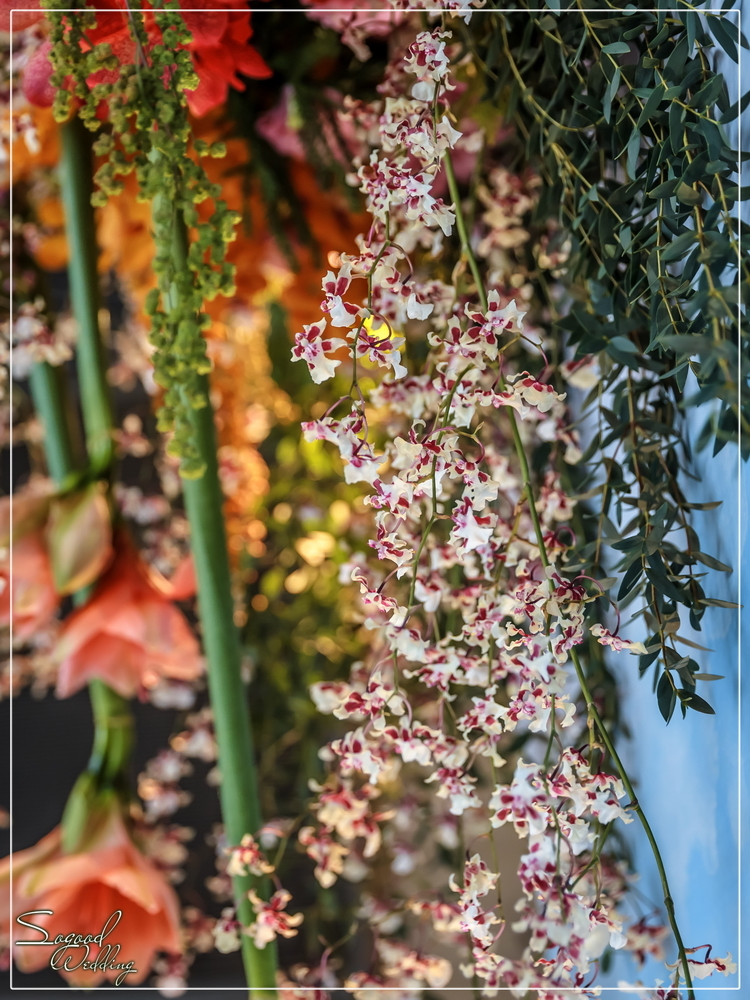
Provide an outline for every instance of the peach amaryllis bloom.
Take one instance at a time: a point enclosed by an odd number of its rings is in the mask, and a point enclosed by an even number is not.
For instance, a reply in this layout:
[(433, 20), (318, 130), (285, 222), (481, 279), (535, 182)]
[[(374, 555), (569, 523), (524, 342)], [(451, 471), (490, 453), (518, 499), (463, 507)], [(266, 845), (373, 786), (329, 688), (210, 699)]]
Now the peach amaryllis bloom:
[(64, 624), (56, 654), (59, 667), (57, 697), (69, 697), (93, 678), (99, 678), (124, 697), (133, 697), (140, 689), (154, 687), (162, 677), (190, 681), (199, 676), (203, 668), (199, 645), (184, 616), (172, 601), (186, 599), (196, 591), (191, 559), (184, 561), (170, 580), (145, 564), (126, 536), (117, 538), (115, 559), (88, 603), (69, 617)]
[(49, 503), (53, 488), (50, 481), (39, 479), (12, 497), (0, 497), (0, 627), (8, 627), (12, 622), (14, 644), (24, 643), (45, 627), (55, 615), (60, 599), (55, 584), (52, 566), (44, 531)]
[[(113, 796), (109, 805), (92, 815), (79, 852), (64, 854), (61, 845), (61, 827), (56, 828), (33, 847), (0, 860), (0, 931), (14, 941), (44, 939), (41, 933), (17, 923), (16, 918), (34, 910), (51, 910), (53, 914), (37, 914), (23, 918), (48, 933), (50, 941), (73, 933), (95, 937), (106, 931), (101, 943), (58, 950), (60, 946), (13, 946), (13, 956), (19, 970), (29, 973), (53, 965), (73, 987), (93, 987), (105, 980), (115, 983), (126, 970), (122, 985), (140, 984), (149, 973), (157, 952), (180, 953), (179, 904), (175, 893), (158, 869), (138, 850), (128, 833), (118, 804)], [(13, 896), (10, 900), (9, 883), (11, 862), (13, 871)]]
[(55, 587), (49, 555), (42, 531), (34, 531), (12, 543), (12, 582), (11, 586), (10, 558), (0, 558), (0, 626), (13, 625), (13, 637), (15, 645), (30, 639), (47, 625), (55, 614), (60, 599)]

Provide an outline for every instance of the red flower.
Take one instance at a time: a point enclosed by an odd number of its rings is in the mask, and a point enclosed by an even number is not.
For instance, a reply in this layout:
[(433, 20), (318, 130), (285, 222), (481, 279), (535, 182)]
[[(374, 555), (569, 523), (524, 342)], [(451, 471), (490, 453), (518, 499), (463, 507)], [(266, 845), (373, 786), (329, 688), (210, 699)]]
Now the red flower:
[[(220, 5), (240, 8), (236, 10), (205, 11), (205, 0), (183, 0), (184, 21), (194, 37), (188, 47), (200, 82), (196, 90), (186, 92), (189, 107), (194, 114), (202, 115), (225, 101), (230, 86), (243, 91), (244, 84), (238, 73), (253, 78), (268, 78), (272, 72), (255, 48), (247, 43), (251, 37), (250, 12), (245, 6), (245, 0), (229, 0)], [(135, 48), (124, 11), (126, 6), (124, 0), (102, 0), (96, 7), (109, 7), (107, 11), (97, 10), (97, 26), (86, 34), (93, 44), (108, 43), (121, 64), (129, 64), (135, 61)], [(38, 106), (51, 106), (55, 92), (48, 79), (53, 71), (48, 56), (51, 46), (45, 42), (34, 55), (24, 71), (23, 89), (28, 101)], [(100, 70), (89, 78), (89, 85), (117, 81), (119, 70)], [(152, 45), (161, 43), (161, 35), (151, 15), (147, 15), (146, 28)], [(0, 17), (4, 8), (0, 5)]]
[[(197, 12), (183, 15), (187, 26), (193, 34), (193, 42), (188, 46), (201, 82), (195, 91), (186, 91), (189, 108), (197, 117), (226, 102), (230, 86), (238, 90), (244, 90), (245, 86), (238, 73), (254, 79), (263, 79), (271, 76), (272, 72), (255, 48), (247, 43), (253, 33), (250, 23), (250, 11), (243, 10), (215, 13)], [(188, 0), (182, 4), (183, 8), (203, 6), (202, 0)]]

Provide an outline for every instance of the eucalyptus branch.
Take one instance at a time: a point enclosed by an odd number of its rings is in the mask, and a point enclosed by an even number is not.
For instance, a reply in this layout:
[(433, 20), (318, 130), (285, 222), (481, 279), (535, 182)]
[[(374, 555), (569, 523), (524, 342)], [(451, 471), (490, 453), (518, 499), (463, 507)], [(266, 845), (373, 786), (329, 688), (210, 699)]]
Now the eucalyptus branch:
[[(529, 8), (537, 33), (554, 44), (534, 47), (509, 18), (500, 18), (487, 34), (505, 54), (496, 67), (496, 93), (505, 85), (528, 161), (546, 181), (534, 220), (559, 219), (573, 245), (561, 282), (574, 292), (570, 314), (553, 322), (556, 329), (581, 356), (598, 355), (611, 400), (606, 429), (599, 431), (587, 454), (589, 476), (593, 459), (606, 466), (605, 500), (632, 505), (631, 482), (640, 482), (638, 510), (621, 538), (604, 531), (603, 503), (597, 526), (587, 520), (596, 565), (606, 544), (622, 552), (620, 598), (643, 592), (653, 616), (664, 620), (683, 607), (697, 630), (709, 602), (693, 568), (700, 562), (721, 569), (719, 561), (703, 553), (693, 528), (684, 548), (663, 538), (672, 524), (686, 522), (676, 477), (691, 448), (682, 412), (709, 399), (718, 403), (698, 441), (699, 448), (713, 439), (715, 452), (750, 424), (747, 378), (741, 360), (749, 345), (732, 305), (747, 292), (729, 287), (739, 265), (738, 280), (748, 274), (748, 254), (736, 255), (747, 225), (730, 218), (739, 194), (733, 173), (736, 158), (719, 127), (731, 111), (725, 81), (708, 64), (709, 29), (733, 59), (731, 40), (689, 11), (682, 20), (642, 11), (627, 21), (629, 42), (622, 41), (622, 5), (608, 2), (606, 16), (592, 20), (577, 0), (575, 7), (552, 20)], [(693, 659), (682, 675), (688, 690), (678, 692), (668, 671), (675, 661), (666, 658), (657, 698), (665, 719), (671, 717), (672, 695), (680, 694), (681, 706), (711, 713), (712, 709), (703, 699), (690, 700), (699, 666)], [(638, 430), (640, 454), (631, 448), (623, 461), (603, 449), (621, 441), (627, 425)], [(544, 82), (559, 59), (567, 67), (552, 95)], [(695, 375), (699, 392), (688, 395), (688, 374)], [(655, 660), (650, 653), (641, 659), (642, 674)], [(576, 99), (583, 87), (589, 96), (585, 106)], [(556, 125), (582, 128), (580, 136)], [(625, 46), (636, 58), (624, 60)]]

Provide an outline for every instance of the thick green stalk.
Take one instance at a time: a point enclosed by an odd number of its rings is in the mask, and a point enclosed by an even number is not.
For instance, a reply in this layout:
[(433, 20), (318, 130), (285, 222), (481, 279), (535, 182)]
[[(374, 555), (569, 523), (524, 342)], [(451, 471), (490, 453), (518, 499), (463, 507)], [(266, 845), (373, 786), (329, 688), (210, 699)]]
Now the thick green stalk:
[[(190, 525), (192, 550), (196, 573), (203, 644), (208, 664), (208, 688), (213, 711), (221, 777), (220, 800), (227, 839), (231, 845), (238, 845), (245, 834), (256, 835), (262, 822), (247, 692), (241, 676), (241, 648), (238, 630), (234, 624), (229, 561), (223, 515), (223, 496), (219, 480), (213, 407), (209, 401), (206, 406), (191, 412), (196, 446), (206, 469), (200, 478), (183, 480), (185, 504)], [(243, 958), (251, 997), (260, 998), (275, 994), (276, 952), (274, 942), (259, 950), (249, 936), (243, 935)], [(249, 877), (234, 878), (234, 891), (239, 921), (245, 927), (256, 919), (247, 894), (253, 885), (262, 897), (268, 898), (268, 880)], [(175, 212), (172, 227), (173, 258), (179, 271), (187, 267), (188, 238), (183, 218)], [(210, 401), (208, 377), (202, 376), (201, 392)], [(179, 294), (174, 285), (170, 297)]]
[[(572, 648), (571, 656), (586, 704), (589, 717), (596, 726), (616, 766), (649, 842), (659, 874), (663, 892), (664, 903), (677, 946), (689, 999), (695, 1000), (688, 960), (676, 919), (674, 904), (660, 851), (653, 832), (641, 807), (638, 802), (631, 782), (605, 725), (596, 707), (576, 650)], [(486, 312), (488, 303), (486, 293), (477, 261), (472, 249), (462, 209), (459, 190), (450, 155), (446, 151), (444, 161), (450, 195), (455, 209), (457, 226), (463, 252), (476, 283), (478, 295), (482, 309)], [(511, 408), (507, 408), (515, 448), (521, 469), (526, 497), (540, 553), (540, 560), (546, 569), (550, 564), (547, 553), (541, 524), (534, 500), (529, 465), (514, 412)], [(502, 374), (499, 382), (504, 385)]]
[[(69, 251), (68, 271), (72, 310), (78, 324), (77, 365), (89, 462), (95, 475), (107, 473), (111, 461), (113, 419), (106, 376), (105, 357), (98, 319), (99, 283), (96, 261), (94, 214), (90, 199), (92, 187), (91, 135), (76, 117), (61, 128), (60, 184), (66, 219), (66, 234)], [(132, 746), (133, 718), (127, 701), (100, 680), (93, 680), (88, 684), (94, 722), (94, 742), (87, 772), (99, 784), (112, 785), (124, 784)], [(31, 385), (35, 405), (45, 425), (44, 447), (51, 476), (62, 489), (77, 470), (59, 373), (47, 365), (37, 364), (32, 372)], [(74, 594), (75, 605), (84, 604), (89, 595), (87, 590)], [(70, 800), (65, 812), (70, 816)]]
[[(223, 499), (218, 477), (213, 409), (210, 405), (193, 412), (196, 443), (206, 469), (201, 479), (184, 480), (185, 503), (191, 529), (191, 544), (197, 576), (203, 643), (208, 663), (208, 683), (219, 755), (221, 808), (229, 844), (238, 845), (245, 833), (256, 834), (262, 825), (253, 745), (246, 690), (241, 677), (241, 650), (239, 636), (234, 622), (226, 539), (222, 514)], [(251, 997), (275, 988), (276, 954), (272, 944), (258, 950), (249, 937), (243, 935), (243, 955)], [(253, 922), (254, 914), (246, 893), (256, 879), (234, 878), (239, 921), (245, 926)]]
[(133, 718), (128, 701), (99, 679), (95, 679), (89, 682), (89, 692), (94, 720), (94, 740), (88, 770), (99, 777), (104, 784), (117, 784), (123, 777), (129, 764), (133, 741)]
[[(94, 721), (94, 742), (86, 775), (82, 777), (85, 784), (88, 776), (95, 776), (97, 783), (114, 786), (123, 782), (132, 744), (133, 720), (127, 701), (100, 680), (93, 680), (88, 684)], [(37, 413), (41, 416), (45, 426), (44, 449), (50, 475), (61, 489), (75, 477), (78, 470), (70, 437), (61, 385), (57, 370), (44, 363), (37, 363), (32, 370), (30, 379), (32, 396)], [(72, 813), (71, 800), (79, 795), (77, 791), (66, 806), (65, 827), (85, 825), (85, 810), (77, 810), (75, 820), (71, 819)], [(80, 591), (72, 597), (76, 606), (84, 603), (87, 598), (87, 591)], [(70, 842), (77, 842), (76, 832), (71, 831)]]
[(39, 362), (33, 365), (29, 376), (31, 392), (36, 412), (42, 423), (44, 430), (44, 450), (49, 476), (60, 486), (76, 472), (76, 463), (68, 426), (68, 411), (65, 405), (61, 381), (62, 372), (60, 368), (52, 366), (46, 362)]
[(100, 331), (98, 315), (100, 302), (94, 217), (90, 199), (93, 189), (92, 136), (78, 117), (74, 116), (60, 129), (61, 141), (60, 183), (65, 216), (69, 257), (68, 272), (72, 311), (78, 325), (77, 366), (87, 447), (90, 463), (95, 474), (106, 474), (113, 456), (113, 418), (109, 390), (105, 375), (105, 351)]

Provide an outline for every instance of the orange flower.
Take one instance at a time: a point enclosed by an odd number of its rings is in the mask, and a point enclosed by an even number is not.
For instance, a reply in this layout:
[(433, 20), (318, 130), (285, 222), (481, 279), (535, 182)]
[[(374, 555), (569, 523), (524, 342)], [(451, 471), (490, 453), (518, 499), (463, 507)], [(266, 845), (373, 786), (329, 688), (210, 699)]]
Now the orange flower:
[(92, 678), (99, 678), (125, 697), (133, 697), (141, 687), (154, 687), (161, 677), (194, 680), (202, 672), (202, 662), (198, 643), (185, 618), (172, 602), (190, 596), (195, 588), (191, 561), (182, 564), (170, 581), (142, 561), (124, 535), (117, 540), (117, 556), (88, 604), (71, 615), (64, 625), (57, 653), (59, 668), (57, 697), (67, 697), (79, 690)]
[(13, 579), (10, 585), (10, 563), (4, 559), (0, 569), (0, 626), (8, 626), (12, 619), (14, 640), (29, 640), (54, 617), (60, 599), (55, 588), (49, 556), (42, 530), (28, 534), (12, 543)]
[[(14, 957), (18, 968), (28, 974), (52, 964), (73, 986), (94, 987), (105, 979), (115, 983), (127, 968), (124, 985), (139, 984), (148, 975), (157, 952), (181, 953), (178, 898), (155, 866), (136, 848), (129, 836), (115, 800), (90, 823), (84, 850), (65, 855), (61, 847), (61, 827), (56, 828), (33, 847), (0, 861), (0, 931), (13, 940), (43, 940), (40, 933), (16, 923), (14, 918), (31, 910), (52, 910), (52, 914), (25, 917), (26, 921), (46, 930), (51, 942), (58, 935), (78, 934), (96, 936), (110, 926), (102, 941), (85, 947), (15, 946)], [(13, 897), (11, 901), (8, 887), (11, 859), (13, 868)], [(120, 910), (122, 915), (118, 922), (111, 916)], [(100, 967), (120, 964), (123, 968)]]

